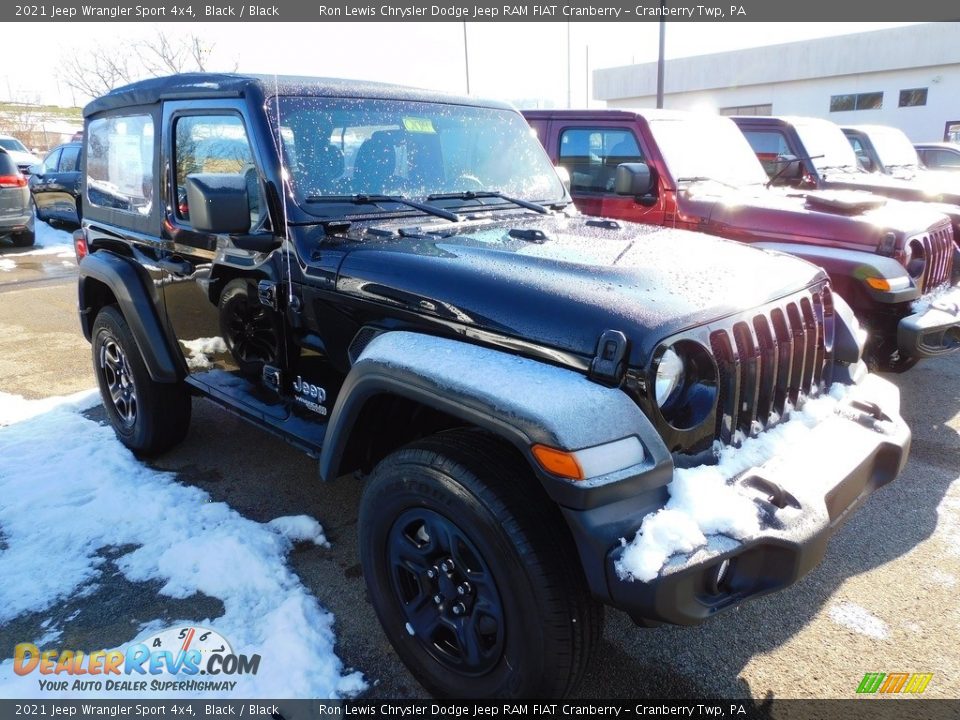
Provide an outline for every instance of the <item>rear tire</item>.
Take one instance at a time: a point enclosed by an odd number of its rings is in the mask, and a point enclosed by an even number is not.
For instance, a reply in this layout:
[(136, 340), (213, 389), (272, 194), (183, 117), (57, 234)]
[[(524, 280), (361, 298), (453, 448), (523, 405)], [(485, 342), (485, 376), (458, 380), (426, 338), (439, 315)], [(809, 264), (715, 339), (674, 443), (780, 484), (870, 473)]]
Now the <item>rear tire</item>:
[(494, 437), (472, 430), (455, 430), (421, 440), (388, 456), (374, 470), (362, 497), (359, 516), (360, 555), (369, 594), (385, 632), (402, 660), (428, 692), (440, 697), (559, 697), (575, 689), (600, 638), (603, 608), (591, 598), (571, 538), (558, 511), (514, 449)]
[(162, 452), (181, 442), (188, 431), (191, 413), (191, 398), (185, 383), (159, 383), (151, 379), (134, 338), (124, 317), (116, 306), (111, 305), (103, 308), (96, 317), (92, 332), (92, 348), (94, 368), (106, 412), (119, 440), (130, 449), (142, 455), (154, 455)]
[(19, 248), (30, 247), (35, 244), (35, 232), (31, 229), (27, 229), (11, 236), (11, 241), (14, 246)]

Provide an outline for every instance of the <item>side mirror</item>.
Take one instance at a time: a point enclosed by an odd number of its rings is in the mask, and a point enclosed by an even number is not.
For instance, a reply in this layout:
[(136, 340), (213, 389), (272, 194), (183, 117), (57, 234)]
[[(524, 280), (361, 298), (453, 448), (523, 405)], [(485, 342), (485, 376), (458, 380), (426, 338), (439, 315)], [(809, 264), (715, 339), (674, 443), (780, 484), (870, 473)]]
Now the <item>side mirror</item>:
[(782, 154), (777, 157), (777, 165), (783, 170), (779, 174), (781, 178), (792, 179), (799, 179), (803, 176), (804, 170), (803, 163), (795, 156), (791, 154)]
[(250, 227), (250, 211), (246, 180), (244, 174), (191, 174), (186, 177), (186, 190), (191, 225), (196, 231), (221, 234), (246, 233)]
[(33, 164), (28, 167), (27, 172), (31, 176), (36, 175), (34, 176), (42, 177), (43, 173), (43, 164)]
[(654, 187), (654, 178), (648, 165), (644, 163), (624, 163), (617, 165), (614, 184), (614, 190), (617, 195), (640, 197), (651, 194)]

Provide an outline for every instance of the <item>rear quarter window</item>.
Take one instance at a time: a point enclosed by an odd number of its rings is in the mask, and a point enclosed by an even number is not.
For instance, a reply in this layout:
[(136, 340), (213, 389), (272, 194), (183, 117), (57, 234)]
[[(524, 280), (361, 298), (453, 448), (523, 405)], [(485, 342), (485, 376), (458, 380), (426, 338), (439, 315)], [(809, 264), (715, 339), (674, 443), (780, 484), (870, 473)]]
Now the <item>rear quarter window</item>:
[(95, 119), (89, 123), (87, 132), (86, 192), (88, 201), (93, 205), (142, 216), (150, 215), (154, 199), (153, 159), (155, 138), (153, 119), (148, 115), (128, 115)]

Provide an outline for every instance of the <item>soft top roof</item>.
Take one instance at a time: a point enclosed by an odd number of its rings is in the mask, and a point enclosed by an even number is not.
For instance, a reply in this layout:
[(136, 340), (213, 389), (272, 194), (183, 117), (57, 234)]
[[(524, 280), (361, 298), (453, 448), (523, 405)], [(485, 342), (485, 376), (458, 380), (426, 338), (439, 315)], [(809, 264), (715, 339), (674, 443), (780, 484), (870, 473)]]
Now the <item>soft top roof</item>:
[(354, 80), (281, 75), (230, 74), (222, 73), (185, 73), (148, 79), (120, 87), (86, 105), (83, 112), (86, 117), (108, 110), (156, 103), (164, 99), (180, 99), (242, 96), (252, 89), (257, 89), (264, 96), (280, 95), (391, 99), (445, 103), (507, 109), (512, 109), (511, 105), (502, 102), (476, 99), (462, 96), (389, 84)]

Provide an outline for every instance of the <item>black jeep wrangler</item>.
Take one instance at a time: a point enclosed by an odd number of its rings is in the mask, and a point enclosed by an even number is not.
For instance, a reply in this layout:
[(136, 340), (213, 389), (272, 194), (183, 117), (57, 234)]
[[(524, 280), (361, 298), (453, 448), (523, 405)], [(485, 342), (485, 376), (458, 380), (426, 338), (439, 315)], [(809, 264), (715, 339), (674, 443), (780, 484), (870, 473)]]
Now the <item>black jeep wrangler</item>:
[[(599, 640), (603, 603), (623, 609), (641, 623), (692, 623), (793, 582), (818, 563), (835, 528), (870, 492), (894, 479), (905, 461), (910, 441), (895, 388), (865, 371), (859, 327), (820, 269), (798, 259), (692, 233), (579, 216), (556, 172), (520, 114), (503, 104), (382, 85), (319, 79), (198, 74), (148, 80), (118, 89), (85, 107), (83, 226), (75, 236), (80, 265), (79, 310), (108, 415), (121, 441), (144, 456), (171, 448), (187, 434), (193, 394), (204, 396), (319, 457), (319, 477), (366, 484), (359, 513), (360, 554), (372, 604), (401, 659), (432, 694), (469, 696), (558, 696), (573, 690)], [(729, 474), (721, 488), (748, 506), (752, 530), (704, 528), (703, 544), (639, 570), (630, 553), (644, 542), (641, 523), (665, 507), (683, 516), (682, 498), (671, 498), (671, 481), (712, 463)], [(772, 440), (790, 436), (788, 449)]]

